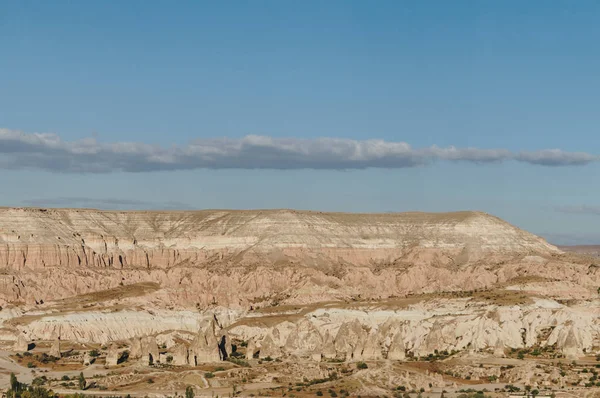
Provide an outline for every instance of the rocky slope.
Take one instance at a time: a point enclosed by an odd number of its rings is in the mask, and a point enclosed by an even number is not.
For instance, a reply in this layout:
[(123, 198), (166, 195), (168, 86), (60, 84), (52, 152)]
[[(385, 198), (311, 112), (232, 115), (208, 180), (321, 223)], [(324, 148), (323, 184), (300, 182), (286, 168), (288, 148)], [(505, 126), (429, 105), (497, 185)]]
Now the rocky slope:
[[(49, 353), (58, 358), (67, 347), (79, 347), (58, 360), (96, 374), (100, 366), (106, 366), (122, 384), (129, 386), (135, 378), (146, 392), (148, 381), (136, 377), (163, 368), (166, 391), (191, 385), (220, 388), (248, 382), (257, 389), (317, 381), (323, 383), (350, 382), (356, 395), (386, 395), (400, 384), (415, 389), (459, 389), (478, 380), (551, 386), (580, 385), (584, 388), (595, 379), (582, 379), (574, 360), (600, 353), (600, 264), (594, 256), (563, 252), (537, 237), (488, 214), (476, 212), (447, 213), (359, 214), (305, 212), (287, 210), (167, 212), (119, 212), (65, 209), (0, 209), (0, 351), (23, 352), (35, 343), (34, 354)], [(234, 360), (217, 380), (202, 378), (204, 365), (224, 369), (222, 359), (235, 354)], [(94, 365), (91, 348), (101, 351), (101, 365)], [(157, 362), (174, 366), (147, 368)], [(357, 361), (368, 361), (368, 368), (359, 368)], [(550, 361), (566, 361), (555, 366)]]
[[(5, 208), (0, 213), (0, 302), (23, 301), (33, 303), (113, 288), (119, 285), (150, 281), (159, 283), (163, 289), (160, 300), (169, 304), (188, 306), (216, 303), (224, 305), (246, 305), (261, 298), (296, 299), (300, 302), (314, 301), (358, 295), (382, 297), (439, 288), (441, 283), (451, 288), (473, 288), (489, 285), (505, 277), (489, 270), (473, 278), (471, 267), (483, 264), (487, 266), (515, 260), (534, 254), (546, 258), (560, 251), (541, 239), (488, 214), (473, 212), (438, 214), (416, 213), (386, 214), (354, 214), (307, 212), (284, 210), (248, 211), (120, 212), (93, 210)], [(448, 286), (448, 279), (456, 281), (455, 286)]]

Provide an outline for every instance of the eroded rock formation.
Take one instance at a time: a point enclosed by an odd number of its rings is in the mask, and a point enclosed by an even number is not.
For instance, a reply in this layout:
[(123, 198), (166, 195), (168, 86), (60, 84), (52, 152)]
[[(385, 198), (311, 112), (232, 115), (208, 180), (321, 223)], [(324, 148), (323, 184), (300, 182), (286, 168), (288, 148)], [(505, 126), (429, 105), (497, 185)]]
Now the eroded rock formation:
[[(0, 304), (12, 306), (1, 313), (0, 324), (19, 337), (14, 351), (25, 351), (24, 338), (51, 340), (58, 332), (65, 341), (109, 344), (108, 366), (118, 363), (118, 353), (110, 343), (130, 341), (129, 357), (146, 365), (167, 360), (166, 351), (178, 366), (221, 361), (231, 356), (233, 339), (247, 342), (246, 358), (365, 361), (404, 360), (408, 356), (426, 356), (442, 351), (487, 351), (502, 355), (505, 349), (548, 345), (573, 358), (593, 351), (600, 341), (600, 326), (595, 301), (600, 280), (600, 267), (564, 254), (540, 238), (512, 226), (495, 217), (480, 212), (380, 214), (351, 214), (289, 211), (110, 212), (90, 210), (0, 209)], [(168, 349), (159, 350), (156, 336), (171, 331), (185, 334), (183, 339), (169, 342)], [(564, 300), (582, 300), (576, 307), (563, 304)], [(499, 298), (486, 291), (501, 290)], [(527, 298), (512, 302), (512, 296)]]
[(13, 347), (13, 351), (20, 353), (29, 351), (29, 342), (25, 337), (23, 334), (19, 334), (15, 343)]

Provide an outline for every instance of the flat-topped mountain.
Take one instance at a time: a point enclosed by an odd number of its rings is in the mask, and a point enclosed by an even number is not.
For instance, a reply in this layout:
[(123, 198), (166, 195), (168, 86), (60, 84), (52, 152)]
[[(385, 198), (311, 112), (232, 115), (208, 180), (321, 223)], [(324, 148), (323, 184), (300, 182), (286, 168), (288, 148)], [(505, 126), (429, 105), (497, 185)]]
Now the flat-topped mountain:
[(461, 262), (478, 259), (485, 253), (514, 255), (526, 253), (549, 254), (559, 251), (540, 238), (519, 229), (493, 216), (480, 212), (359, 214), (280, 210), (233, 211), (229, 210), (185, 211), (106, 211), (79, 209), (0, 208), (0, 266), (16, 269), (52, 266), (74, 267), (83, 266), (164, 268), (183, 264), (201, 265), (218, 259), (226, 263), (244, 264), (307, 260), (307, 264), (315, 263), (315, 259), (359, 265), (395, 261), (421, 252), (437, 262), (448, 263), (457, 259)]
[[(34, 341), (38, 351), (59, 358), (61, 344), (89, 351), (81, 357), (66, 355), (56, 362), (86, 367), (92, 363), (90, 347), (100, 347), (104, 367), (137, 372), (157, 362), (168, 366), (147, 369), (168, 369), (170, 380), (197, 370), (200, 364), (218, 363), (238, 350), (225, 379), (219, 375), (218, 381), (265, 383), (265, 377), (286, 370), (299, 380), (327, 380), (333, 369), (345, 379), (356, 376), (362, 385), (384, 387), (381, 396), (402, 384), (414, 389), (447, 388), (459, 379), (489, 381), (489, 369), (469, 364), (470, 357), (498, 359), (531, 352), (548, 359), (600, 354), (599, 292), (600, 268), (593, 257), (563, 252), (542, 239), (489, 214), (479, 212), (355, 214), (285, 210), (115, 211), (71, 209), (0, 208), (0, 348), (26, 352)], [(497, 366), (494, 375), (506, 383), (550, 383), (563, 376), (534, 374), (514, 357), (501, 359), (517, 365), (516, 369)], [(407, 363), (440, 357), (445, 367), (443, 373), (406, 373)], [(131, 379), (109, 376), (106, 382), (117, 386)], [(367, 371), (348, 364), (357, 361), (368, 361)], [(366, 395), (371, 387), (355, 390)], [(30, 369), (23, 367), (22, 375), (30, 375)], [(124, 362), (119, 352), (128, 351)]]

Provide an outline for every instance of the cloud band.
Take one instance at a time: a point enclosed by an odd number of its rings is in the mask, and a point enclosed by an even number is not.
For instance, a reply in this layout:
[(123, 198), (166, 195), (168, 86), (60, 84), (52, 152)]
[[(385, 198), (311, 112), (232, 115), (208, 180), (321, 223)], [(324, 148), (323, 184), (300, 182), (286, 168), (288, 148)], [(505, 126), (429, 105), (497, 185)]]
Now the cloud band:
[(217, 169), (333, 169), (402, 168), (422, 166), (437, 161), (487, 163), (514, 161), (543, 166), (567, 166), (584, 165), (600, 160), (598, 156), (582, 152), (568, 152), (556, 149), (527, 152), (513, 152), (503, 149), (490, 149), (442, 147), (412, 148), (408, 143), (377, 140), (357, 140), (330, 138), (306, 139), (280, 138), (252, 135), (239, 139), (199, 139), (182, 146), (165, 147), (133, 142), (102, 143), (94, 138), (87, 138), (75, 141), (65, 141), (55, 134), (26, 133), (7, 129), (0, 129), (0, 169), (10, 170), (31, 169), (70, 173), (146, 172), (170, 170)]

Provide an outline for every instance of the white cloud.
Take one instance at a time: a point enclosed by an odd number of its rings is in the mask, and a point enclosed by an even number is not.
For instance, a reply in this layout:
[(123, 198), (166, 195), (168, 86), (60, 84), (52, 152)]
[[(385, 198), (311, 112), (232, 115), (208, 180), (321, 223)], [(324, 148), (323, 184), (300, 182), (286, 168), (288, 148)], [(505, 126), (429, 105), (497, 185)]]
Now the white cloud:
[(504, 149), (459, 148), (453, 147), (442, 148), (435, 146), (424, 148), (413, 148), (405, 142), (389, 142), (381, 140), (355, 140), (334, 138), (300, 139), (250, 135), (240, 139), (198, 139), (184, 146), (165, 147), (133, 142), (102, 143), (93, 137), (75, 141), (63, 141), (57, 134), (26, 133), (0, 128), (0, 169), (38, 169), (57, 172), (106, 173), (117, 171), (140, 172), (163, 170), (185, 170), (205, 168), (221, 169), (230, 168), (256, 169), (346, 169), (383, 168), (400, 168), (422, 166), (438, 160), (483, 163), (501, 162), (510, 160), (544, 166), (566, 166), (583, 165), (600, 160), (598, 156), (579, 152), (567, 152), (557, 149), (515, 153)]

